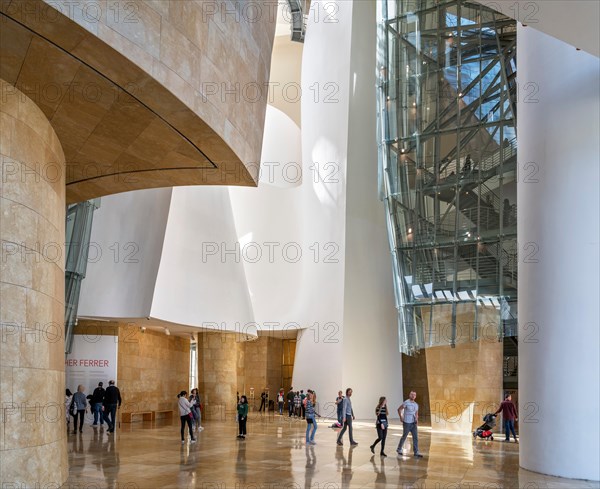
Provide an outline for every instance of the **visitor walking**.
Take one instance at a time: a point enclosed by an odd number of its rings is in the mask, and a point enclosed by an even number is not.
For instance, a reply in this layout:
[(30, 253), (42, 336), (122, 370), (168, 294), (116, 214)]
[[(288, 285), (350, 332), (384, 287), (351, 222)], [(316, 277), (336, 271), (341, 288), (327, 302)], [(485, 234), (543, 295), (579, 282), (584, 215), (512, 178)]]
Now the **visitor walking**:
[(414, 456), (417, 458), (423, 458), (418, 449), (418, 435), (417, 431), (418, 415), (418, 405), (415, 401), (416, 397), (416, 392), (412, 390), (409, 394), (409, 398), (402, 403), (398, 409), (399, 416), (403, 424), (403, 433), (397, 449), (398, 454), (402, 456), (403, 446), (409, 433), (412, 435)]
[(115, 381), (110, 379), (109, 385), (106, 389), (103, 402), (104, 410), (103, 417), (104, 415), (104, 420), (108, 425), (108, 433), (113, 433), (116, 426), (116, 415), (117, 409), (121, 407), (122, 401), (119, 388), (115, 386)]
[(288, 411), (289, 417), (292, 417), (293, 412), (294, 408), (294, 399), (295, 395), (294, 394), (293, 387), (290, 387), (286, 397), (287, 398), (288, 406)]
[(316, 397), (312, 391), (308, 390), (305, 400), (305, 418), (307, 423), (306, 434), (306, 445), (317, 445), (314, 441), (315, 434), (317, 430), (317, 423), (316, 419), (315, 410)]
[(337, 441), (337, 445), (342, 446), (342, 438), (347, 429), (349, 433), (349, 438), (351, 446), (355, 446), (359, 444), (353, 439), (353, 435), (352, 422), (355, 418), (353, 412), (351, 398), (353, 392), (351, 388), (346, 388), (346, 396), (343, 402), (343, 427), (338, 436)]
[(294, 396), (294, 411), (295, 417), (299, 417), (301, 411), (300, 406), (301, 408), (301, 402), (300, 393), (301, 392), (297, 391)]
[(73, 433), (77, 432), (78, 419), (79, 421), (79, 432), (82, 433), (82, 429), (84, 421), (84, 417), (87, 405), (87, 401), (86, 397), (84, 393), (85, 389), (83, 385), (79, 385), (77, 392), (73, 396), (72, 400), (72, 404), (76, 407), (76, 411), (74, 415), (74, 426)]
[(384, 451), (388, 428), (387, 407), (387, 402), (386, 397), (381, 396), (375, 410), (376, 416), (376, 422), (377, 438), (374, 443), (370, 446), (371, 452), (374, 453), (375, 446), (381, 441), (381, 449), (380, 453), (381, 457), (387, 457)]
[(70, 427), (70, 421), (72, 416), (71, 411), (71, 404), (73, 396), (72, 392), (67, 388), (65, 392), (65, 407), (66, 417), (67, 427), (67, 431), (69, 431)]
[(512, 400), (511, 394), (507, 393), (505, 397), (505, 400), (501, 402), (500, 406), (494, 414), (502, 413), (505, 435), (505, 442), (510, 442), (510, 432), (513, 435), (515, 443), (518, 443), (518, 440), (516, 436), (514, 425), (515, 420), (518, 420), (518, 416), (516, 408)]
[(281, 415), (283, 415), (284, 399), (284, 393), (283, 389), (281, 389), (278, 394), (278, 399), (277, 397), (278, 403), (278, 407), (280, 416)]
[(185, 445), (185, 427), (187, 423), (188, 428), (188, 432), (191, 439), (190, 443), (194, 443), (197, 441), (194, 437), (192, 423), (192, 416), (193, 418), (192, 409), (193, 405), (187, 398), (187, 391), (181, 391), (178, 396), (178, 405), (181, 424), (181, 430), (180, 428), (181, 437), (181, 443)]
[(93, 392), (90, 402), (93, 413), (94, 418), (93, 425), (98, 425), (99, 420), (101, 427), (103, 424), (102, 405), (105, 393), (105, 389), (103, 387), (103, 382), (99, 382), (98, 385)]
[(261, 394), (261, 403), (259, 408), (259, 412), (262, 412), (264, 409), (266, 412), (266, 393), (264, 390)]
[(343, 423), (343, 405), (344, 397), (342, 391), (340, 391), (342, 390), (338, 391), (338, 396), (335, 401), (335, 402), (337, 409), (337, 417), (338, 423), (341, 427)]

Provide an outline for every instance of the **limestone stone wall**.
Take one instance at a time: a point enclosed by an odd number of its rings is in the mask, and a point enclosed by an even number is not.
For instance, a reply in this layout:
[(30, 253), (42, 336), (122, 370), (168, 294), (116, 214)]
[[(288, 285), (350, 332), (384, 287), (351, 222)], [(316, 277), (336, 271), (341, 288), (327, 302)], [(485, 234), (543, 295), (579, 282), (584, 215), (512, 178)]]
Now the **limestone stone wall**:
[(262, 336), (255, 341), (245, 343), (245, 356), (244, 369), (246, 373), (245, 378), (246, 383), (245, 388), (246, 394), (249, 394), (250, 388), (254, 388), (256, 402), (255, 403), (257, 410), (260, 406), (260, 395), (263, 390), (268, 389), (270, 400), (276, 400), (276, 396), (280, 388), (283, 387), (282, 380), (283, 340), (275, 338)]
[(205, 407), (204, 418), (209, 419), (233, 419), (236, 406), (236, 393), (244, 394), (245, 373), (243, 368), (245, 355), (244, 343), (234, 334), (229, 334), (213, 332), (207, 332), (198, 335), (198, 370), (199, 388)]
[[(73, 2), (59, 0), (3, 0), (0, 9), (7, 18), (0, 46), (6, 66), (4, 78), (15, 86), (44, 87), (53, 84), (65, 89), (70, 97), (55, 97), (54, 107), (48, 107), (47, 96), (40, 102), (51, 120), (65, 148), (72, 149), (73, 157), (67, 159), (73, 178), (67, 181), (72, 202), (133, 189), (186, 184), (253, 185), (257, 183), (268, 92), (268, 86), (277, 10), (277, 1), (242, 2), (189, 0), (84, 0)], [(81, 87), (92, 87), (94, 103), (90, 103), (90, 96), (80, 95)], [(91, 164), (103, 171), (91, 175)], [(112, 124), (104, 126), (104, 118), (110, 119)], [(103, 131), (94, 130), (99, 123)], [(37, 53), (34, 60), (29, 51)]]
[(266, 370), (267, 385), (270, 390), (270, 398), (274, 400), (276, 405), (276, 396), (280, 388), (283, 388), (285, 393), (285, 387), (283, 384), (283, 374), (282, 370), (283, 360), (283, 340), (277, 338), (267, 337), (268, 344)]
[(123, 399), (122, 411), (155, 410), (173, 409), (177, 417), (177, 394), (183, 390), (189, 391), (190, 347), (190, 341), (184, 338), (149, 330), (142, 333), (131, 334), (132, 324), (119, 326), (119, 338), (117, 383)]
[[(402, 370), (403, 400), (408, 399), (409, 393), (414, 390), (417, 394), (417, 401), (420, 413), (419, 417), (419, 421), (424, 424), (430, 424), (429, 384), (427, 372), (427, 363), (426, 359), (428, 350), (423, 350), (417, 355), (414, 356), (402, 355)], [(391, 413), (395, 413), (398, 406), (390, 406)]]
[[(262, 391), (268, 387), (267, 372), (268, 338), (260, 336), (257, 340), (249, 342), (245, 344), (245, 352), (246, 382), (244, 391), (246, 395), (251, 396), (251, 389), (254, 389), (254, 402), (251, 402), (251, 407), (258, 409), (260, 406), (260, 396)], [(273, 395), (270, 391), (269, 396)]]
[[(503, 390), (503, 344), (498, 338), (499, 311), (492, 307), (478, 309), (477, 321), (473, 305), (463, 305), (457, 309), (456, 334), (456, 343), (454, 347), (450, 346), (451, 318), (451, 306), (437, 308), (435, 317), (431, 324), (430, 336), (433, 344), (441, 345), (427, 348), (420, 353), (420, 358), (402, 363), (413, 368), (404, 373), (405, 399), (410, 391), (416, 389), (422, 417), (429, 415), (432, 428), (437, 430), (454, 431), (467, 433), (477, 426), (482, 425), (482, 416), (487, 412), (496, 410), (502, 398)], [(425, 324), (429, 324), (429, 315), (424, 315)], [(478, 340), (472, 341), (476, 330)], [(423, 396), (419, 399), (420, 388)]]
[(33, 101), (0, 79), (0, 151), (1, 165), (0, 188), (0, 231), (1, 247), (0, 274), (0, 401), (2, 416), (0, 423), (0, 473), (3, 484), (19, 487), (60, 487), (68, 475), (64, 403), (65, 389), (64, 362), (64, 250), (65, 228), (65, 160), (61, 145), (47, 118)]
[(198, 366), (199, 389), (205, 404), (205, 418), (210, 419), (233, 419), (236, 402), (236, 393), (250, 397), (250, 389), (254, 387), (255, 401), (250, 407), (260, 408), (260, 394), (265, 387), (269, 388), (270, 398), (274, 399), (277, 392), (282, 384), (283, 340), (269, 337), (260, 337), (254, 341), (242, 341), (239, 335), (228, 333), (207, 332), (198, 335)]

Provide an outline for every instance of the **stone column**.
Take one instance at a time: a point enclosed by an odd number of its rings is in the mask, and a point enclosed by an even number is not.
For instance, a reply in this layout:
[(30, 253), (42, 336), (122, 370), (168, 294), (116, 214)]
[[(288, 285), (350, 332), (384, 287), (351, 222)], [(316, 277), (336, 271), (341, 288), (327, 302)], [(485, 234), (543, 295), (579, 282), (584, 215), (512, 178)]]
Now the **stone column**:
[(241, 395), (250, 393), (244, 392), (245, 376), (244, 369), (245, 343), (239, 341), (238, 335), (232, 333), (206, 332), (198, 335), (198, 370), (199, 388), (205, 407), (205, 419), (233, 420), (236, 406), (236, 391)]
[[(498, 337), (499, 312), (493, 307), (479, 307), (477, 318), (477, 340), (473, 341), (475, 317), (474, 305), (459, 305), (457, 313), (455, 347), (450, 347), (452, 309), (451, 305), (438, 307), (435, 312), (432, 330), (426, 336), (425, 342), (431, 341), (433, 345), (444, 345), (429, 347), (420, 353), (425, 356), (426, 367), (421, 369), (426, 375), (427, 389), (429, 408), (429, 413), (424, 410), (422, 414), (431, 414), (431, 429), (468, 433), (481, 424), (483, 415), (487, 412), (495, 411), (502, 399), (503, 377), (502, 369), (503, 351), (503, 344)], [(413, 389), (417, 391), (417, 402), (419, 402), (419, 390), (405, 381), (404, 398)], [(429, 316), (425, 315), (425, 323), (429, 323)]]
[(20, 487), (58, 487), (64, 483), (68, 475), (65, 410), (64, 343), (63, 319), (64, 315), (65, 166), (64, 154), (58, 139), (47, 118), (34, 102), (11, 85), (0, 79), (0, 146), (1, 168), (0, 191), (0, 229), (1, 249), (0, 272), (0, 407), (0, 479), (3, 483)]
[(600, 63), (596, 57), (528, 27), (519, 26), (518, 35), (519, 84), (520, 94), (518, 109), (519, 178), (518, 187), (518, 230), (520, 253), (518, 276), (519, 304), (519, 369), (520, 463), (523, 468), (562, 477), (599, 480), (599, 422), (598, 411), (600, 362), (599, 357), (599, 233), (600, 188), (599, 159)]

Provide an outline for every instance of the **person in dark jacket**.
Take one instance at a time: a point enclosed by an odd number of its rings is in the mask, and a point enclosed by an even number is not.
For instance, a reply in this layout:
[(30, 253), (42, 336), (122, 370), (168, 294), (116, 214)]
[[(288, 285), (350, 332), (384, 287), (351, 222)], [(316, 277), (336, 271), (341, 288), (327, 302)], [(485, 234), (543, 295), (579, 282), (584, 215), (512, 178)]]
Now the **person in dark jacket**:
[(513, 435), (515, 443), (519, 443), (518, 442), (515, 431), (514, 423), (518, 418), (517, 410), (512, 400), (511, 394), (507, 394), (504, 401), (502, 401), (500, 407), (494, 414), (502, 413), (505, 431), (505, 442), (510, 442), (510, 432)]
[(109, 385), (105, 392), (103, 403), (104, 409), (104, 420), (108, 425), (108, 433), (113, 433), (116, 425), (116, 415), (117, 409), (121, 407), (122, 401), (119, 389), (115, 385), (115, 380), (109, 380)]
[(264, 409), (266, 413), (266, 392), (263, 391), (261, 394), (261, 403), (259, 408), (259, 412), (263, 411)]
[(294, 409), (294, 400), (295, 394), (293, 390), (293, 387), (290, 387), (290, 389), (288, 392), (286, 397), (288, 405), (288, 409), (289, 417), (293, 417), (292, 416)]
[(378, 437), (370, 447), (372, 453), (374, 453), (375, 446), (381, 441), (381, 451), (380, 453), (381, 457), (387, 457), (384, 451), (388, 428), (387, 408), (387, 404), (386, 397), (381, 396), (375, 410), (376, 416), (376, 428)]
[(104, 421), (102, 411), (103, 402), (105, 393), (105, 389), (103, 387), (103, 382), (99, 382), (98, 387), (94, 390), (90, 400), (90, 402), (94, 417), (93, 425), (97, 425), (99, 420), (102, 427)]
[(238, 420), (239, 426), (239, 431), (238, 438), (245, 439), (246, 434), (247, 434), (246, 430), (246, 426), (248, 413), (248, 403), (246, 395), (242, 395), (239, 403), (237, 407)]

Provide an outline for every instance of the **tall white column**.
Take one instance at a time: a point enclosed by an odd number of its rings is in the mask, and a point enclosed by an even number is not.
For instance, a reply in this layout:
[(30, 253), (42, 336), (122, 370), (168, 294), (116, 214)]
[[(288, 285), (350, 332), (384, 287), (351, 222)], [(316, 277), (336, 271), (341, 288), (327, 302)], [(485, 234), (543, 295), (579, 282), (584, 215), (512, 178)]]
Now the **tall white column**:
[[(307, 328), (299, 336), (296, 352), (293, 386), (299, 388), (314, 387), (318, 392), (321, 414), (336, 417), (335, 407), (332, 403), (339, 389), (354, 388), (353, 409), (357, 418), (372, 419), (375, 406), (380, 396), (387, 396), (393, 414), (402, 397), (401, 355), (399, 351), (396, 312), (393, 296), (392, 269), (383, 204), (379, 201), (377, 191), (376, 91), (376, 19), (374, 2), (336, 2), (335, 16), (324, 22), (316, 20), (316, 14), (332, 8), (333, 2), (313, 1), (311, 8), (315, 11), (309, 17), (302, 67), (302, 121), (304, 248), (319, 246), (328, 258), (306, 261), (302, 278), (304, 287), (299, 293), (306, 307)], [(313, 96), (315, 87), (325, 88), (330, 97)]]
[(599, 350), (599, 233), (599, 120), (600, 108), (599, 85), (599, 59), (529, 27), (520, 27), (518, 33), (519, 90), (518, 119), (519, 164), (518, 201), (518, 232), (520, 247), (519, 280), (519, 373), (520, 463), (523, 468), (562, 477), (599, 480)]

